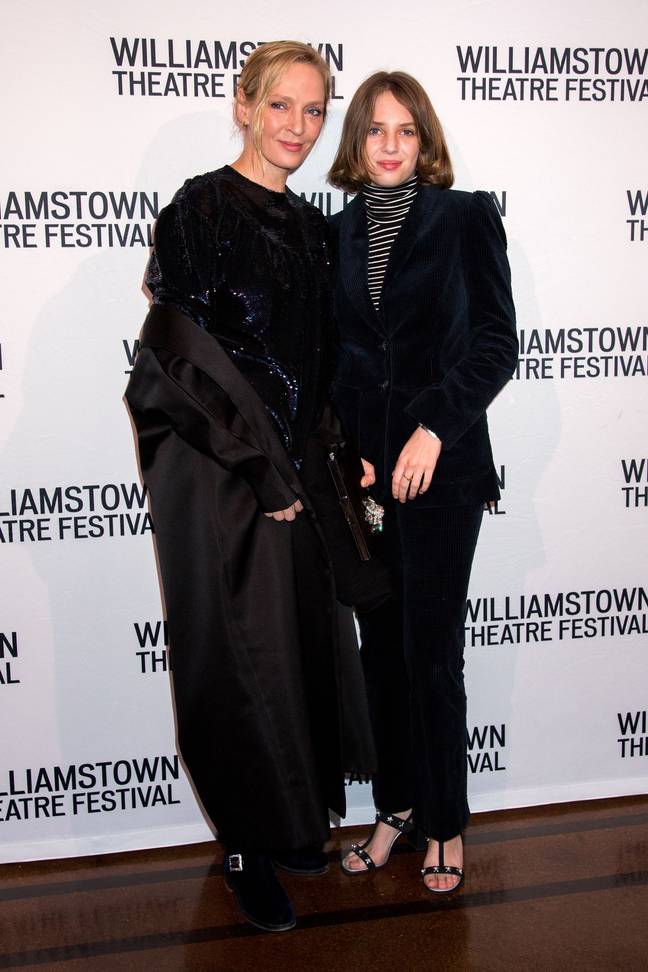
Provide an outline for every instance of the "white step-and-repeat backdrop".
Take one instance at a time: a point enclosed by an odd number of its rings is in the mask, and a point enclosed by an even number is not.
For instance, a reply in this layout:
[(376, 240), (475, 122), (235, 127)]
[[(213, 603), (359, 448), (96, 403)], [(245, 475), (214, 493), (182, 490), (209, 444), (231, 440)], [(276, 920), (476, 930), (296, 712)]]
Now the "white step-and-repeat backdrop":
[[(324, 136), (292, 186), (328, 213), (342, 208), (343, 196), (325, 183), (347, 102), (356, 85), (376, 68), (406, 69), (424, 82), (446, 128), (460, 188), (491, 190), (508, 233), (521, 340), (519, 371), (490, 411), (503, 499), (486, 517), (471, 587), (466, 630), (472, 808), (478, 810), (646, 792), (648, 777), (647, 529), (648, 507), (648, 179), (648, 8), (643, 0), (575, 0), (459, 2), (408, 0), (407, 4), (326, 1), (234, 4), (134, 0), (93, 3), (4, 0), (0, 68), (5, 99), (0, 186), (2, 313), (0, 324), (0, 553), (0, 839), (2, 860), (26, 860), (196, 841), (210, 836), (176, 755), (165, 638), (150, 519), (136, 464), (131, 427), (122, 398), (146, 305), (141, 286), (155, 216), (187, 176), (218, 167), (238, 154), (230, 107), (236, 78), (247, 55), (262, 41), (295, 36), (321, 49), (335, 75), (335, 96)], [(350, 823), (372, 819), (370, 787), (356, 782), (349, 785)]]

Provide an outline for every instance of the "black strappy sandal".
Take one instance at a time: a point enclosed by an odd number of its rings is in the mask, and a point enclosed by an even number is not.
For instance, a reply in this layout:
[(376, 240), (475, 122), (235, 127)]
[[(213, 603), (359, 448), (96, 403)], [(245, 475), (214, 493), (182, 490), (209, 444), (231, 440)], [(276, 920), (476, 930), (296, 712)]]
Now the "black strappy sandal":
[[(430, 893), (443, 894), (449, 894), (458, 890), (462, 884), (464, 879), (464, 869), (456, 866), (445, 865), (444, 860), (444, 842), (439, 840), (439, 864), (426, 867), (421, 870), (422, 877), (425, 889)], [(425, 876), (430, 874), (439, 875), (452, 875), (459, 878), (456, 884), (448, 888), (429, 887), (425, 881)]]
[[(400, 836), (409, 833), (415, 829), (412, 812), (407, 819), (402, 819), (393, 814), (388, 814), (378, 811), (375, 818), (376, 822), (371, 835), (362, 845), (352, 844), (349, 853), (355, 854), (366, 866), (362, 869), (352, 869), (345, 865), (345, 859), (341, 859), (341, 867), (344, 873), (350, 876), (362, 875), (385, 866), (389, 859), (393, 846)], [(379, 821), (395, 829), (395, 833), (390, 844), (384, 861), (380, 864), (376, 864), (364, 848), (371, 842)]]

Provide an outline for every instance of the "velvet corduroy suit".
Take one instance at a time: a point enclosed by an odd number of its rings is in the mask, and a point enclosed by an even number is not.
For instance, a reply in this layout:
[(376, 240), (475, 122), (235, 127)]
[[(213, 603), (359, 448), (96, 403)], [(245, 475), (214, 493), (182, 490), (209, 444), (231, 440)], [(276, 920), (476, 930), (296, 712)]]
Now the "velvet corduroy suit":
[[(360, 619), (363, 661), (380, 767), (373, 784), (375, 805), (386, 813), (414, 808), (416, 821), (428, 837), (446, 841), (463, 830), (468, 819), (466, 749), (466, 701), (463, 673), (465, 601), (484, 503), (499, 497), (485, 410), (514, 372), (518, 348), (504, 228), (492, 198), (485, 192), (468, 193), (421, 185), (391, 249), (378, 310), (372, 303), (367, 284), (368, 238), (365, 204), (361, 193), (332, 222), (337, 238), (339, 269), (335, 295), (335, 311), (339, 334), (339, 356), (332, 396), (347, 433), (357, 440), (362, 456), (374, 465), (377, 479), (371, 493), (386, 506), (384, 532), (376, 537), (376, 553), (385, 558), (392, 571), (396, 593), (391, 601)], [(391, 499), (391, 475), (403, 446), (420, 423), (435, 432), (443, 446), (429, 490), (403, 505)]]

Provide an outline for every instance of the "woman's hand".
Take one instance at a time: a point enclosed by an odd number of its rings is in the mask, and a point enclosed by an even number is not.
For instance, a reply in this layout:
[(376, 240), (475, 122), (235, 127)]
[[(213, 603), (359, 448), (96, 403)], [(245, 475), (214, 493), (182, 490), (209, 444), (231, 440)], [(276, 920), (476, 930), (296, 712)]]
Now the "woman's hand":
[(294, 521), (297, 513), (301, 512), (304, 509), (302, 504), (298, 499), (290, 506), (284, 510), (263, 514), (266, 516), (278, 521)]
[(441, 441), (431, 435), (424, 429), (419, 427), (414, 432), (406, 443), (401, 452), (392, 475), (392, 495), (402, 503), (426, 492), (429, 487), (441, 450)]
[(362, 457), (361, 461), (363, 466), (364, 474), (360, 481), (360, 486), (366, 488), (376, 483), (375, 469), (373, 465)]

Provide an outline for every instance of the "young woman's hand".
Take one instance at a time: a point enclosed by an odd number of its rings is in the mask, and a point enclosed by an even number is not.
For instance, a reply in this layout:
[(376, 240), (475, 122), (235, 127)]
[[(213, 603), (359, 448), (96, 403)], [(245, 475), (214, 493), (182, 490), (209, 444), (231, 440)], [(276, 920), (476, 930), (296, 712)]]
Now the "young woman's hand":
[(297, 513), (301, 512), (303, 510), (303, 506), (299, 500), (296, 500), (294, 504), (283, 510), (263, 514), (266, 516), (274, 519), (278, 521), (294, 521)]
[(392, 477), (392, 495), (402, 503), (426, 492), (429, 487), (441, 449), (441, 441), (431, 435), (424, 429), (419, 427), (414, 432), (404, 446), (398, 458)]
[(360, 486), (366, 488), (376, 483), (375, 467), (369, 462), (363, 458), (361, 461), (363, 466), (364, 474), (360, 481)]

